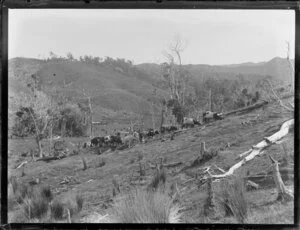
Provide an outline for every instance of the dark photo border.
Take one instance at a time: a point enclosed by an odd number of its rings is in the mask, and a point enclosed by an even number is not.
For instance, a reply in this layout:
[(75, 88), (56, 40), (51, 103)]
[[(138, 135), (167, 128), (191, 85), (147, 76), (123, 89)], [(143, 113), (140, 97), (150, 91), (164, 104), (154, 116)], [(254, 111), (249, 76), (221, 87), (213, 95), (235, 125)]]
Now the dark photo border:
[[(154, 1), (117, 1), (77, 0), (70, 1), (42, 0), (1, 0), (1, 47), (0, 51), (1, 59), (1, 108), (1, 190), (1, 226), (5, 229), (107, 229), (139, 229), (143, 228), (150, 229), (188, 228), (195, 229), (299, 229), (299, 128), (299, 96), (300, 60), (300, 6), (299, 2), (293, 1), (196, 1), (164, 1), (160, 0)], [(285, 225), (281, 224), (280, 225), (232, 224), (156, 224), (60, 224), (34, 224), (30, 223), (18, 224), (7, 224), (7, 169), (8, 159), (7, 155), (8, 145), (8, 65), (8, 20), (8, 9), (31, 9), (92, 9), (192, 9), (242, 9), (249, 10), (260, 9), (264, 10), (269, 9), (283, 9), (295, 11), (295, 94), (295, 124), (294, 161), (295, 159), (294, 170), (295, 174), (294, 179), (295, 196), (294, 205), (294, 224)]]

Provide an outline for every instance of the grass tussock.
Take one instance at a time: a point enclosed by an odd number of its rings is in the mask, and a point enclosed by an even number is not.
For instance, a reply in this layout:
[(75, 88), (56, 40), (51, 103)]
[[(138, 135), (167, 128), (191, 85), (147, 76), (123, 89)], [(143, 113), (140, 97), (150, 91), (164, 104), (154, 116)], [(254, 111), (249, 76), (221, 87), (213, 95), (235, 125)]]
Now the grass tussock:
[(34, 197), (36, 198), (25, 199), (24, 202), (24, 207), (23, 205), (25, 215), (26, 215), (29, 220), (34, 218), (38, 218), (38, 219), (44, 216), (47, 212), (49, 203), (41, 197)]
[(163, 192), (157, 192), (141, 190), (136, 190), (119, 200), (114, 204), (112, 213), (106, 218), (101, 220), (104, 222), (119, 223), (181, 223), (181, 214), (179, 213), (180, 209), (179, 206), (174, 204), (172, 199), (167, 193)]
[(28, 194), (26, 198), (24, 200), (24, 204), (23, 209), (24, 207), (24, 212), (28, 218), (29, 219), (38, 218), (38, 219), (44, 216), (48, 212), (49, 204), (52, 200), (53, 199), (53, 195), (49, 186), (43, 186), (32, 190), (30, 194)]
[(8, 183), (9, 185), (10, 183), (12, 187), (12, 191), (15, 193), (16, 192), (18, 188), (18, 184), (17, 180), (15, 176), (11, 176), (10, 178), (9, 176)]
[(23, 204), (24, 200), (27, 198), (31, 198), (33, 193), (33, 187), (29, 185), (25, 184), (18, 184), (13, 185), (13, 183), (9, 183), (8, 186), (8, 210), (11, 210), (15, 205), (19, 204), (19, 205)]
[(47, 201), (47, 202), (51, 202), (53, 198), (53, 194), (50, 188), (50, 186), (44, 186), (40, 188), (40, 193), (41, 197)]
[(102, 157), (100, 160), (99, 159), (96, 165), (96, 167), (103, 167), (106, 163)]
[(64, 206), (62, 202), (58, 200), (54, 200), (50, 208), (51, 208), (51, 217), (54, 219), (63, 219), (64, 217)]
[(151, 180), (151, 181), (147, 187), (147, 190), (151, 191), (155, 191), (159, 188), (161, 187), (165, 187), (166, 180), (167, 176), (166, 172), (164, 168), (161, 169), (156, 171), (156, 172)]
[(67, 197), (63, 202), (65, 206), (66, 209), (69, 209), (71, 217), (78, 213), (82, 210), (83, 204), (83, 199), (82, 195), (74, 194), (68, 196)]
[(46, 222), (51, 223), (56, 221), (54, 220), (61, 220), (66, 218), (65, 210), (69, 209), (71, 216), (81, 211), (83, 206), (83, 198), (80, 194), (68, 196), (66, 201), (54, 199), (54, 196), (49, 186), (34, 187), (27, 184), (14, 184), (14, 182), (9, 182), (8, 187), (8, 206), (9, 210), (12, 210), (15, 205), (19, 205), (20, 209), (17, 211), (10, 211), (9, 218), (9, 222), (14, 222), (21, 223), (19, 222), (40, 223)]
[(237, 177), (229, 179), (223, 180), (220, 184), (220, 190), (217, 194), (216, 198), (222, 208), (225, 212), (225, 216), (229, 216), (233, 215), (237, 220), (240, 223), (245, 223), (247, 219), (248, 213), (248, 203), (246, 197), (246, 190), (245, 185), (242, 179), (240, 178), (235, 178)]
[(139, 152), (137, 157), (137, 161), (141, 161), (143, 158), (143, 154), (140, 152)]
[(293, 224), (294, 222), (294, 206), (292, 201), (289, 205), (288, 205), (277, 202), (272, 205), (268, 205), (262, 206), (255, 210), (252, 210), (249, 214), (249, 216), (247, 220), (247, 224)]
[(204, 163), (217, 156), (218, 156), (219, 152), (219, 148), (210, 148), (209, 150), (204, 152), (203, 156), (200, 157), (200, 156), (195, 159), (191, 164), (190, 166), (193, 167), (195, 167)]

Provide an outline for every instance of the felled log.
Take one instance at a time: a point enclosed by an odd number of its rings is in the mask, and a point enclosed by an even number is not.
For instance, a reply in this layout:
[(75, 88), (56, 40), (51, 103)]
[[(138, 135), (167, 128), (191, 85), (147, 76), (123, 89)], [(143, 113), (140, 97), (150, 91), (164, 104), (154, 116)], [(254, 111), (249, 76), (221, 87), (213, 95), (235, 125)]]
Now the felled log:
[(180, 161), (179, 162), (175, 162), (167, 164), (163, 164), (164, 167), (175, 167), (183, 163)]
[(258, 145), (252, 146), (251, 152), (245, 158), (234, 165), (225, 173), (218, 175), (213, 175), (213, 178), (223, 178), (233, 174), (235, 170), (236, 170), (246, 163), (254, 158), (262, 152), (262, 150), (271, 145), (270, 144), (270, 143), (274, 143), (282, 138), (286, 135), (288, 134), (290, 127), (294, 125), (294, 119), (291, 119), (283, 123), (279, 131), (272, 135), (272, 136), (266, 138), (270, 141), (263, 140), (257, 144)]
[(269, 103), (267, 101), (263, 101), (258, 103), (257, 103), (247, 107), (239, 109), (233, 111), (229, 111), (229, 112), (222, 114), (225, 116), (226, 116), (237, 113), (244, 112), (253, 111), (251, 110), (257, 109)]
[(259, 185), (254, 182), (250, 180), (247, 180), (246, 183), (247, 190), (256, 189), (260, 188), (259, 187)]
[(57, 160), (67, 157), (64, 155), (60, 156), (49, 156), (41, 158), (36, 159), (36, 161), (47, 161), (45, 162), (53, 160)]
[[(183, 163), (180, 161), (179, 162), (175, 162), (167, 164), (162, 164), (163, 167), (175, 167)], [(155, 169), (158, 167), (154, 165), (149, 162), (148, 163), (148, 164), (151, 169)]]
[(28, 161), (25, 161), (23, 162), (16, 167), (15, 169), (19, 169), (20, 168), (24, 165), (28, 163)]
[(282, 180), (281, 175), (279, 169), (279, 165), (278, 161), (274, 160), (270, 155), (271, 162), (272, 160), (273, 176), (277, 189), (278, 193), (277, 200), (284, 201), (290, 201), (294, 199), (294, 196), (292, 192), (288, 189), (287, 189)]
[(281, 98), (282, 99), (286, 99), (292, 97), (296, 96), (295, 95), (295, 93), (286, 93), (282, 95)]
[(239, 158), (241, 158), (245, 156), (246, 155), (247, 155), (252, 152), (252, 149), (250, 149), (246, 151), (240, 154), (239, 153)]

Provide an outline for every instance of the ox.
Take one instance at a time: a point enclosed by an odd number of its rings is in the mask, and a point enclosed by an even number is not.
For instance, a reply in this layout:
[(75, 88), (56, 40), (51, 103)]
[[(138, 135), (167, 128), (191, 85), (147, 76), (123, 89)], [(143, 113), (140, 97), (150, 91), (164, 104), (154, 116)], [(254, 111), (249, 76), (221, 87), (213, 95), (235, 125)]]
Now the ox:
[(122, 144), (121, 135), (119, 132), (114, 136), (110, 136), (110, 142), (116, 144)]
[(195, 119), (193, 118), (184, 117), (183, 120), (182, 128), (187, 128), (191, 127), (192, 128), (196, 125), (200, 125), (202, 124)]
[(96, 137), (91, 140), (91, 146), (93, 147), (97, 147), (95, 146), (101, 147), (105, 142), (105, 138), (103, 137)]
[(223, 114), (222, 113), (218, 113), (209, 111), (207, 111), (203, 113), (203, 122), (206, 123), (212, 120), (220, 120), (224, 119), (223, 116)]
[(134, 142), (138, 140), (138, 136), (137, 138), (135, 135), (128, 135), (124, 137), (123, 141), (124, 145), (128, 146), (130, 148)]
[(84, 142), (83, 147), (84, 148), (91, 147), (92, 146), (91, 142), (87, 141), (89, 142)]

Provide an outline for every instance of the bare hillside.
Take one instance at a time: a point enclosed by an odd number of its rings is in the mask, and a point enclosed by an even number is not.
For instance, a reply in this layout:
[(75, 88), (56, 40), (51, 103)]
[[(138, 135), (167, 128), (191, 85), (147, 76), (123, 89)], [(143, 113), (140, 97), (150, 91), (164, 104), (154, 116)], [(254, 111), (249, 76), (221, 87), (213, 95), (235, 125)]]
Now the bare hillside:
[[(73, 193), (83, 194), (84, 202), (83, 210), (80, 215), (73, 218), (73, 222), (87, 221), (90, 215), (96, 212), (104, 215), (109, 212), (113, 201), (112, 192), (112, 177), (116, 176), (122, 195), (134, 188), (147, 186), (155, 172), (150, 166), (164, 158), (167, 164), (182, 162), (174, 167), (167, 168), (167, 185), (177, 181), (179, 190), (183, 190), (180, 200), (184, 222), (201, 223), (233, 223), (237, 222), (231, 217), (226, 218), (204, 219), (201, 213), (207, 196), (207, 190), (206, 185), (201, 186), (196, 175), (207, 166), (215, 165), (226, 171), (239, 160), (238, 155), (257, 143), (267, 136), (274, 134), (280, 127), (283, 122), (294, 117), (291, 113), (286, 112), (279, 106), (271, 103), (265, 107), (246, 114), (229, 116), (223, 120), (214, 122), (205, 126), (184, 130), (175, 135), (174, 140), (170, 140), (169, 136), (159, 136), (145, 144), (138, 144), (127, 150), (103, 153), (102, 155), (97, 155), (92, 151), (82, 151), (77, 155), (50, 162), (33, 162), (29, 156), (22, 158), (21, 153), (28, 151), (34, 146), (34, 140), (30, 139), (18, 140), (19, 139), (9, 140), (9, 174), (17, 176), (19, 183), (27, 183), (35, 178), (39, 178), (42, 185), (50, 185), (52, 191), (63, 198)], [(275, 184), (271, 177), (267, 177), (262, 181), (256, 181), (260, 186), (259, 190), (247, 191), (247, 198), (249, 203), (250, 211), (248, 223), (293, 223), (293, 201), (284, 206), (275, 202), (276, 196)], [(271, 172), (269, 155), (281, 162), (284, 156), (282, 146), (278, 144), (272, 146), (265, 150), (263, 155), (257, 157), (236, 171), (235, 175), (245, 176)], [(188, 167), (199, 153), (200, 142), (205, 142), (208, 149), (214, 148), (217, 152), (216, 156), (209, 160), (193, 167)], [(289, 156), (287, 165), (293, 165), (294, 147), (294, 134), (290, 133), (282, 140), (286, 145)], [(25, 175), (21, 176), (22, 169), (14, 169), (21, 161), (29, 161), (24, 170)], [(293, 177), (283, 176), (284, 183), (293, 189)], [(139, 176), (139, 159), (146, 167), (144, 176)], [(19, 211), (17, 205), (9, 214), (9, 218), (15, 218)], [(87, 170), (82, 170), (82, 164), (81, 157), (85, 157), (88, 166)], [(69, 143), (83, 142), (85, 139), (76, 139), (65, 139)], [(104, 161), (105, 165), (99, 166), (100, 161)], [(274, 210), (266, 214), (266, 209)], [(68, 144), (69, 148), (74, 148), (72, 144)]]

